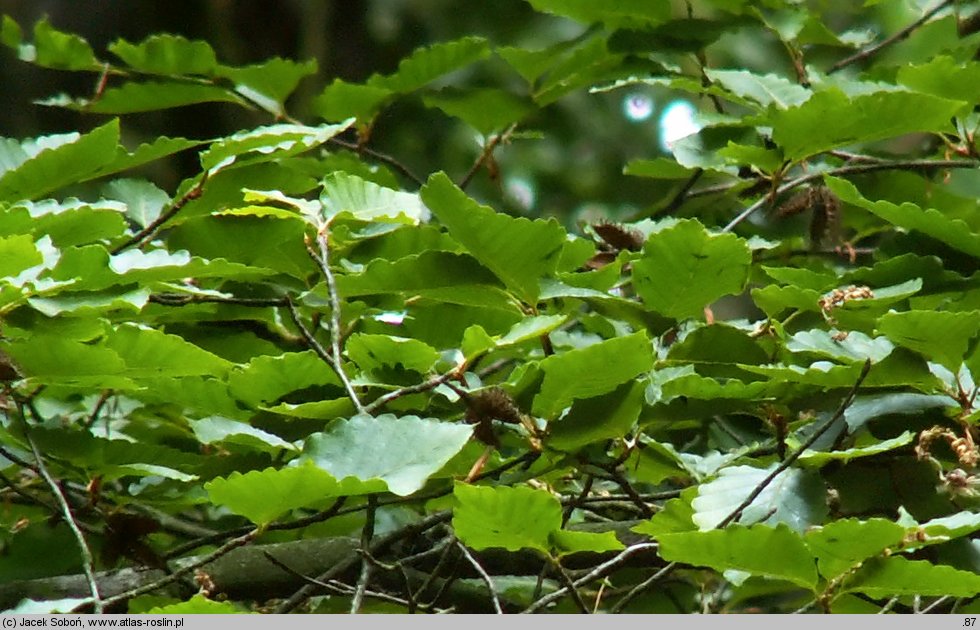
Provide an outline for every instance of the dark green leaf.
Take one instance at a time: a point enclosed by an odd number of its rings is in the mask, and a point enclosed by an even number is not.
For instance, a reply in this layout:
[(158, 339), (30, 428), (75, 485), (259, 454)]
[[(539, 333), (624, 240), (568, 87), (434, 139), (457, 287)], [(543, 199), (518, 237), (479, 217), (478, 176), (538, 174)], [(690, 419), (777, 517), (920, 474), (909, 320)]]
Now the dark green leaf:
[(200, 40), (191, 41), (181, 36), (163, 34), (150, 36), (138, 44), (133, 44), (123, 39), (119, 39), (107, 48), (133, 69), (152, 74), (175, 75), (211, 75), (218, 64), (214, 51), (208, 43)]
[(489, 207), (480, 205), (468, 197), (441, 172), (431, 177), (421, 192), (422, 199), (453, 237), (465, 246), (470, 253), (494, 273), (510, 288), (514, 290), (527, 302), (534, 303), (539, 295), (539, 279), (554, 273), (566, 234), (557, 222), (510, 217), (496, 212)]

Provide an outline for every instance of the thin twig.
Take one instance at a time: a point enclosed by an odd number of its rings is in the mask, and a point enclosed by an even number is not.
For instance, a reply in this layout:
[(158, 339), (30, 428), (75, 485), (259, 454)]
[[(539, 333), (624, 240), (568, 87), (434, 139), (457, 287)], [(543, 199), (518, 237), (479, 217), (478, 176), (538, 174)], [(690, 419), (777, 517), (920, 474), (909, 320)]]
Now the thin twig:
[(885, 614), (889, 612), (899, 601), (899, 596), (894, 596), (885, 603), (885, 605), (875, 614)]
[(379, 409), (390, 402), (407, 395), (428, 391), (458, 376), (456, 370), (452, 370), (448, 372), (430, 379), (422, 383), (397, 389), (382, 396), (364, 406), (363, 411), (365, 413), (372, 414)]
[(361, 543), (362, 563), (361, 572), (351, 604), (350, 614), (358, 614), (369, 582), (374, 565), (371, 559), (369, 549), (374, 534), (377, 506), (377, 495), (372, 495), (367, 496), (367, 506), (365, 523), (362, 529)]
[[(674, 195), (668, 203), (662, 207), (649, 214), (649, 218), (655, 219), (673, 212), (679, 208), (687, 199), (692, 188), (700, 179), (704, 173), (703, 169), (697, 168)], [(634, 220), (640, 218), (635, 216)]]
[(485, 583), (487, 585), (496, 614), (503, 614), (503, 612), (495, 585), (491, 577), (474, 557), (470, 553), (463, 544), (457, 540), (456, 544), (464, 556), (477, 572)]
[[(787, 182), (777, 188), (775, 196), (780, 195), (800, 185), (822, 178), (827, 175), (833, 176), (866, 173), (885, 170), (951, 169), (956, 168), (977, 168), (980, 162), (972, 160), (909, 160), (881, 163), (880, 162), (846, 165), (824, 171), (815, 171), (801, 176)], [(772, 198), (768, 194), (763, 196), (744, 210), (723, 228), (721, 232), (729, 232), (751, 215), (764, 206)]]
[(91, 430), (99, 418), (102, 410), (109, 399), (113, 394), (113, 390), (104, 390), (101, 394), (88, 419), (84, 424), (85, 428)]
[(335, 370), (359, 413), (364, 413), (364, 408), (352, 384), (344, 371), (340, 344), (341, 328), (340, 298), (335, 277), (329, 265), (328, 223), (319, 227), (316, 240), (319, 251), (317, 252), (308, 247), (311, 255), (317, 264), (326, 281), (331, 309), (329, 321), (331, 348)]
[(517, 128), (517, 123), (513, 123), (503, 133), (494, 135), (484, 147), (481, 154), (457, 185), (461, 189), (465, 189), (479, 170), (491, 157), (493, 152), (497, 146), (508, 141), (510, 137)]
[(335, 137), (328, 139), (330, 143), (361, 155), (366, 155), (376, 160), (391, 166), (407, 178), (420, 187), (426, 182), (417, 176), (405, 165), (393, 157), (384, 153), (350, 142)]
[(864, 364), (860, 373), (855, 383), (839, 406), (834, 415), (821, 426), (795, 451), (790, 455), (758, 484), (748, 496), (729, 514), (716, 525), (715, 529), (722, 529), (739, 518), (744, 510), (751, 504), (776, 477), (787, 469), (828, 430), (841, 418), (852, 403), (861, 385), (869, 373), (871, 366), (871, 361), (869, 358)]
[(246, 298), (200, 295), (156, 294), (151, 294), (148, 299), (149, 302), (167, 306), (182, 306), (194, 303), (208, 303), (225, 304), (250, 307), (280, 307), (288, 305), (288, 300), (284, 298)]
[(940, 597), (932, 603), (926, 607), (919, 610), (917, 614), (927, 614), (931, 612), (938, 607), (953, 597), (949, 595), (945, 595)]
[[(409, 524), (386, 535), (375, 539), (368, 551), (373, 556), (379, 555), (382, 551), (395, 542), (399, 540), (420, 534), (452, 518), (452, 510), (445, 510), (431, 515), (417, 522)], [(280, 605), (276, 610), (276, 614), (283, 614), (292, 611), (311, 595), (314, 587), (308, 584), (300, 588), (284, 601)], [(326, 582), (350, 570), (357, 564), (358, 556), (352, 556), (346, 560), (338, 563), (315, 579)]]
[(102, 614), (107, 604), (100, 594), (94, 568), (94, 558), (86, 540), (74, 517), (68, 502), (60, 487), (48, 471), (41, 454), (31, 435), (30, 427), (28, 426), (23, 406), (18, 402), (23, 432), (35, 460), (38, 472), (50, 489), (65, 521), (75, 538), (82, 557), (82, 568), (88, 584), (92, 599), (92, 603), (95, 614)]
[[(298, 529), (327, 520), (341, 513), (342, 506), (346, 503), (347, 497), (339, 497), (330, 507), (315, 514), (289, 522), (273, 523), (266, 527), (266, 531), (280, 531)], [(202, 546), (216, 544), (233, 537), (244, 535), (252, 531), (252, 526), (215, 533), (198, 538), (178, 547), (173, 548), (166, 554), (165, 559), (171, 559), (180, 556)]]
[(612, 613), (618, 613), (631, 601), (636, 597), (644, 592), (671, 572), (676, 568), (676, 562), (671, 562), (663, 567), (652, 576), (632, 589), (615, 604), (610, 611)]
[(183, 566), (158, 580), (105, 599), (103, 604), (107, 607), (134, 597), (154, 591), (179, 580), (196, 569), (210, 563), (227, 554), (237, 548), (248, 544), (259, 535), (260, 529), (256, 528), (244, 535), (230, 540), (214, 551), (185, 566)]
[(172, 218), (190, 201), (199, 198), (203, 192), (203, 188), (209, 176), (206, 171), (199, 181), (177, 200), (172, 203), (171, 207), (148, 225), (122, 244), (113, 249), (111, 253), (115, 255), (133, 246), (140, 246), (154, 235), (161, 226)]
[[(597, 566), (588, 573), (574, 581), (573, 585), (578, 588), (604, 577), (626, 562), (631, 556), (639, 552), (657, 548), (658, 543), (640, 543), (627, 548), (608, 561)], [(569, 590), (566, 586), (538, 599), (521, 612), (522, 614), (535, 612), (564, 597)]]
[(885, 48), (908, 37), (915, 30), (924, 24), (940, 11), (953, 4), (955, 0), (944, 0), (928, 11), (920, 18), (894, 34), (878, 43), (870, 46), (836, 63), (827, 71), (828, 76), (850, 65), (868, 58)]
[(550, 565), (558, 575), (559, 579), (569, 591), (576, 606), (581, 614), (591, 614), (591, 611), (584, 601), (575, 584), (565, 569), (557, 559), (549, 556)]

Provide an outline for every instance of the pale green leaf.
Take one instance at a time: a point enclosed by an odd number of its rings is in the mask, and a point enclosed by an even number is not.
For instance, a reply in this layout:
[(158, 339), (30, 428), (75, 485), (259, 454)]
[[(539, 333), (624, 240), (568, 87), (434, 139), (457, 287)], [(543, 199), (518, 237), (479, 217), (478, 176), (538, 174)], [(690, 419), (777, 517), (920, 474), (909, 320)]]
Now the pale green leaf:
[(402, 496), (407, 496), (422, 488), (428, 478), (434, 474), (464, 447), (472, 432), (470, 426), (411, 416), (397, 417), (391, 413), (376, 417), (360, 414), (348, 420), (335, 423), (328, 431), (310, 436), (304, 441), (303, 460), (309, 460), (338, 478), (354, 477), (366, 482), (377, 479), (384, 481), (389, 491)]

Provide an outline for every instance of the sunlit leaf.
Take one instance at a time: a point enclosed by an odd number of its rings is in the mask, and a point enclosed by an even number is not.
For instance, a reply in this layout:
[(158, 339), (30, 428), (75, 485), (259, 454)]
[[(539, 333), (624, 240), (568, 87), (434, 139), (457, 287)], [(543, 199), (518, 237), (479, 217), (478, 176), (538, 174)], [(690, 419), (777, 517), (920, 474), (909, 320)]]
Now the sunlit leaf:
[(551, 535), (561, 528), (561, 506), (553, 496), (546, 492), (525, 487), (490, 487), (456, 483), (454, 490), (456, 505), (453, 511), (453, 527), (458, 538), (465, 544), (475, 549), (500, 548), (515, 551), (525, 548), (534, 549), (545, 553), (549, 552)]

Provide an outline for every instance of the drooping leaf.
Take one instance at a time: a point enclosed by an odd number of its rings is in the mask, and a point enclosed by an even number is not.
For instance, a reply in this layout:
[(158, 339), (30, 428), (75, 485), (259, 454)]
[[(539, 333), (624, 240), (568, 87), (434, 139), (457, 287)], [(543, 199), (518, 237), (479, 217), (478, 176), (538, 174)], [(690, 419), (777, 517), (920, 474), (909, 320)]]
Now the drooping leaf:
[(158, 218), (164, 206), (170, 202), (170, 196), (165, 192), (149, 181), (137, 179), (117, 179), (108, 183), (104, 189), (104, 193), (125, 203), (125, 215), (141, 227), (145, 227)]
[(417, 194), (392, 190), (343, 172), (338, 172), (326, 177), (320, 198), (325, 216), (329, 219), (341, 213), (349, 213), (359, 220), (366, 221), (388, 220), (394, 222), (403, 222), (415, 224), (428, 220), (429, 212)]
[(931, 395), (908, 392), (895, 392), (863, 396), (858, 396), (845, 412), (844, 418), (850, 431), (853, 432), (865, 425), (868, 421), (877, 417), (893, 414), (918, 414), (929, 409), (956, 407), (958, 403), (952, 398), (947, 395)]
[(559, 529), (551, 533), (550, 541), (552, 546), (557, 550), (559, 555), (568, 555), (581, 552), (590, 552), (597, 553), (623, 550), (624, 546), (617, 538), (614, 532), (593, 533)]
[(953, 312), (933, 311), (908, 311), (906, 312), (890, 312), (881, 317), (878, 322), (878, 331), (897, 344), (915, 351), (943, 365), (956, 373), (966, 354), (970, 342), (980, 331), (980, 311)]
[(0, 199), (12, 201), (37, 198), (70, 184), (85, 179), (115, 158), (119, 139), (119, 124), (117, 120), (113, 120), (84, 135), (75, 135), (68, 141), (48, 149), (42, 148), (16, 167), (0, 174)]
[(781, 523), (774, 527), (758, 524), (750, 527), (736, 525), (721, 530), (662, 534), (658, 536), (659, 554), (664, 560), (700, 566), (706, 566), (719, 571), (737, 570), (773, 579), (786, 580), (805, 588), (813, 588), (818, 580), (812, 556), (800, 535)]
[(192, 41), (180, 36), (165, 34), (157, 34), (146, 38), (137, 45), (120, 38), (107, 48), (133, 69), (152, 74), (173, 75), (211, 75), (217, 66), (217, 60), (214, 51), (207, 42), (198, 40)]
[(826, 331), (818, 329), (796, 332), (786, 343), (786, 349), (791, 352), (820, 354), (842, 361), (850, 362), (870, 360), (875, 362), (880, 361), (889, 355), (894, 348), (893, 344), (884, 336), (872, 338), (859, 331), (848, 332), (846, 336), (840, 335), (838, 331)]
[(521, 486), (513, 487), (500, 486), (492, 487), (455, 483), (454, 493), (456, 504), (453, 511), (453, 527), (457, 536), (464, 544), (475, 549), (502, 548), (512, 551), (528, 548), (548, 553), (551, 546), (551, 536), (561, 528), (561, 506), (553, 496), (546, 492)]
[(583, 23), (603, 22), (610, 26), (643, 27), (655, 26), (669, 20), (671, 16), (670, 7), (660, 3), (651, 3), (640, 0), (612, 0), (599, 4), (585, 0), (529, 0), (531, 5), (537, 10), (570, 18)]
[(947, 596), (956, 597), (971, 597), (980, 592), (980, 576), (972, 572), (955, 569), (946, 565), (936, 565), (924, 560), (913, 560), (897, 555), (883, 558), (874, 558), (865, 562), (857, 573), (847, 583), (845, 589), (851, 592), (858, 592), (875, 597), (889, 597), (899, 595)]
[(980, 235), (961, 219), (950, 218), (938, 210), (931, 208), (923, 209), (914, 204), (908, 202), (897, 205), (885, 200), (871, 201), (862, 196), (854, 185), (844, 179), (826, 177), (826, 184), (842, 201), (859, 206), (900, 228), (920, 232), (976, 258), (980, 258)]
[(393, 336), (356, 333), (348, 338), (345, 348), (348, 355), (361, 369), (367, 372), (386, 366), (402, 366), (406, 369), (422, 373), (427, 372), (439, 358), (439, 353), (432, 347), (419, 340)]
[(414, 91), (440, 77), (486, 57), (490, 52), (488, 43), (485, 39), (477, 37), (465, 37), (457, 40), (435, 44), (431, 46), (418, 49), (400, 62), (396, 72), (387, 76), (375, 75), (369, 80), (368, 85), (402, 93)]
[(241, 400), (251, 405), (272, 402), (291, 392), (318, 385), (341, 385), (339, 377), (312, 351), (297, 353), (288, 353), (277, 356), (259, 356), (252, 359), (247, 365), (234, 369), (228, 379), (230, 391)]
[(728, 70), (706, 69), (705, 73), (711, 80), (719, 83), (735, 94), (753, 100), (764, 108), (773, 105), (780, 109), (785, 109), (802, 104), (811, 96), (810, 92), (805, 88), (782, 77), (771, 74), (762, 75), (744, 70)]
[(127, 82), (120, 86), (107, 88), (96, 100), (81, 98), (72, 98), (62, 95), (45, 99), (41, 104), (95, 113), (112, 114), (122, 114), (152, 111), (210, 102), (225, 102), (239, 104), (244, 104), (243, 100), (233, 92), (225, 88), (213, 85), (160, 80), (161, 81)]
[(132, 377), (214, 375), (220, 375), (227, 372), (231, 367), (231, 363), (179, 337), (156, 330), (130, 325), (124, 325), (116, 328), (107, 338), (106, 347), (114, 352), (125, 362), (127, 375)]
[(431, 177), (421, 192), (422, 199), (453, 237), (465, 246), (470, 253), (528, 302), (533, 303), (539, 294), (539, 279), (554, 273), (565, 237), (564, 231), (555, 221), (531, 220), (523, 218), (514, 218), (497, 213), (487, 206), (482, 206), (468, 197), (441, 172)]
[(634, 263), (633, 276), (636, 290), (648, 308), (667, 316), (682, 319), (699, 315), (707, 305), (722, 296), (740, 292), (747, 282), (751, 253), (743, 240), (731, 234), (710, 235), (698, 221), (684, 220), (672, 227), (651, 235), (644, 246), (643, 256)]
[(411, 416), (397, 417), (391, 413), (376, 417), (360, 414), (348, 420), (339, 422), (326, 432), (312, 435), (304, 441), (303, 457), (340, 479), (351, 477), (367, 482), (378, 479), (385, 483), (389, 491), (402, 496), (407, 496), (419, 490), (430, 476), (434, 474), (465, 446), (472, 432), (471, 426), (443, 422)]
[(321, 468), (311, 463), (299, 466), (275, 469), (254, 470), (244, 474), (236, 472), (226, 477), (213, 479), (204, 486), (212, 502), (248, 519), (259, 525), (270, 523), (293, 509), (321, 505), (338, 496), (349, 496), (376, 492), (384, 489), (384, 484), (377, 481), (363, 482), (355, 478), (337, 479)]
[(818, 569), (825, 578), (831, 579), (853, 568), (865, 560), (879, 554), (884, 550), (899, 545), (906, 533), (905, 528), (889, 520), (878, 518), (861, 521), (852, 518), (838, 520), (806, 532), (804, 539), (812, 554), (817, 557)]
[(240, 443), (277, 452), (281, 449), (296, 450), (294, 445), (273, 434), (251, 426), (246, 423), (216, 416), (212, 416), (192, 422), (192, 430), (199, 441), (203, 444), (211, 444), (219, 442)]
[(897, 91), (882, 91), (851, 97), (836, 89), (816, 93), (803, 103), (787, 109), (770, 112), (765, 118), (765, 122), (772, 127), (773, 140), (782, 148), (787, 158), (795, 161), (835, 148), (884, 139), (919, 131), (941, 132), (950, 130), (950, 119), (963, 110), (964, 103), (921, 93)]
[[(64, 32), (54, 28), (45, 18), (35, 24), (33, 31), (34, 41), (26, 60), (32, 61), (42, 66), (56, 69), (71, 70), (91, 70), (98, 69), (100, 65), (91, 47), (86, 40), (77, 35)], [(23, 48), (21, 58), (25, 57)]]
[(488, 88), (463, 90), (444, 87), (441, 91), (424, 95), (423, 102), (429, 107), (438, 108), (448, 115), (460, 118), (485, 136), (497, 131), (502, 131), (506, 125), (519, 121), (533, 111), (533, 106), (526, 100), (506, 91)]
[(816, 451), (809, 449), (802, 454), (798, 461), (805, 466), (812, 466), (819, 467), (833, 461), (839, 461), (845, 463), (855, 458), (871, 456), (900, 448), (913, 442), (915, 436), (911, 431), (906, 431), (894, 438), (880, 441), (864, 446), (832, 451)]
[(534, 399), (533, 410), (535, 414), (544, 417), (553, 417), (575, 400), (589, 398), (603, 394), (653, 368), (653, 359), (650, 342), (643, 332), (617, 338), (549, 357), (539, 364), (545, 375), (540, 391)]
[(145, 614), (178, 615), (219, 614), (224, 615), (235, 614), (257, 614), (227, 601), (215, 601), (201, 594), (196, 594), (188, 600), (183, 602), (150, 608)]
[(277, 124), (237, 133), (215, 142), (200, 156), (202, 167), (212, 174), (235, 163), (261, 161), (267, 161), (274, 158), (281, 158), (307, 151), (326, 142), (331, 138), (341, 133), (353, 123), (353, 118), (338, 124), (313, 127), (293, 124)]
[(609, 393), (599, 397), (575, 400), (568, 413), (549, 426), (547, 445), (560, 450), (574, 450), (587, 444), (605, 439), (625, 437), (638, 419), (643, 404), (644, 385), (635, 381), (623, 384)]

